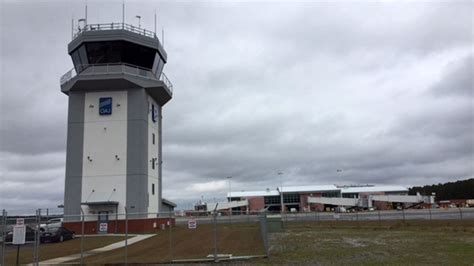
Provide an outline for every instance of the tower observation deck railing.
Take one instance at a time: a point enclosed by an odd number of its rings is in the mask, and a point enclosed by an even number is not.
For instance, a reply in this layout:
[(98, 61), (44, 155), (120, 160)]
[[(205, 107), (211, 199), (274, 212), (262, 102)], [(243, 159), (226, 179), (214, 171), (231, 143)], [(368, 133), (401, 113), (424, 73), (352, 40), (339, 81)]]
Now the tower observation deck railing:
[(62, 85), (78, 75), (85, 76), (93, 75), (114, 74), (126, 74), (148, 79), (155, 80), (159, 80), (163, 82), (167, 86), (171, 93), (173, 92), (173, 85), (166, 75), (162, 72), (158, 78), (150, 69), (144, 68), (134, 65), (123, 63), (112, 63), (110, 64), (100, 64), (78, 65), (77, 68), (82, 70), (78, 73), (77, 73), (75, 68), (73, 68), (64, 74), (60, 79), (60, 84)]
[(89, 31), (112, 30), (126, 30), (132, 32), (149, 37), (153, 38), (158, 39), (155, 32), (150, 31), (140, 27), (135, 26), (130, 24), (122, 23), (104, 23), (100, 24), (88, 24), (83, 27), (78, 27), (73, 35), (73, 39), (77, 38), (80, 35), (84, 32)]

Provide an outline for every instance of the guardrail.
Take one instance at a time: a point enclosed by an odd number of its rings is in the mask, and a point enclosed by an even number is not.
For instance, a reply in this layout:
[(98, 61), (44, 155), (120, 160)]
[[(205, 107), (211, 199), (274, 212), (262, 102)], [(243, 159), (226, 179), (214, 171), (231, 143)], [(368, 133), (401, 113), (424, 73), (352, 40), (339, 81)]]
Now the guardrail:
[(98, 64), (78, 65), (77, 67), (81, 71), (77, 73), (76, 68), (73, 68), (60, 77), (60, 84), (62, 85), (79, 75), (88, 75), (111, 74), (127, 74), (149, 79), (162, 81), (168, 88), (172, 94), (173, 90), (173, 84), (169, 79), (163, 71), (158, 78), (150, 69), (144, 68), (134, 65), (123, 63), (116, 63), (112, 64)]
[(89, 31), (114, 30), (126, 30), (132, 32), (149, 37), (153, 38), (158, 39), (155, 33), (155, 32), (150, 31), (140, 27), (135, 26), (130, 24), (120, 23), (102, 23), (100, 24), (88, 24), (83, 27), (82, 28), (78, 27), (73, 35), (73, 39), (77, 38), (80, 35), (84, 32)]

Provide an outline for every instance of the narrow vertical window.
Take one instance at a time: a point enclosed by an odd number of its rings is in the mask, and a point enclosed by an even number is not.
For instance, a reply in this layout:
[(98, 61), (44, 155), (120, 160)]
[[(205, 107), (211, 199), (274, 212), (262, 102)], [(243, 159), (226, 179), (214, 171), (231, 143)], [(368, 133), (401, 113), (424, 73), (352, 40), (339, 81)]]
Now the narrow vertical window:
[(153, 182), (152, 187), (152, 195), (155, 195), (155, 185)]
[(155, 169), (155, 158), (153, 158), (152, 161), (152, 169)]
[(156, 134), (152, 133), (152, 143), (154, 146), (155, 142), (155, 135)]

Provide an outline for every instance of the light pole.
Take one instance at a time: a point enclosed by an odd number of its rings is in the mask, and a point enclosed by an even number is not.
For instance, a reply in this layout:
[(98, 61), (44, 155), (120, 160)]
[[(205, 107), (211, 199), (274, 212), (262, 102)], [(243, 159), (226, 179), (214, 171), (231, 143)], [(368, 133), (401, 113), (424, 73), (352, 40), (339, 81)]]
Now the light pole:
[[(341, 210), (341, 205), (338, 205), (337, 210), (336, 208), (336, 212), (340, 212)], [(336, 173), (342, 173), (343, 170), (341, 169), (336, 169)], [(342, 198), (342, 193), (341, 191), (339, 197)]]
[(226, 177), (229, 181), (229, 193), (228, 197), (229, 195), (228, 199), (229, 209), (230, 216), (232, 215), (232, 211), (231, 202), (232, 201), (231, 196), (231, 182), (232, 176), (228, 176)]
[(284, 206), (283, 189), (283, 180), (282, 178), (283, 172), (278, 172), (278, 174), (280, 177), (280, 198), (281, 210), (281, 214), (285, 213), (284, 212)]
[(228, 202), (232, 201), (231, 200), (231, 182), (232, 176), (228, 176), (226, 177), (229, 181), (229, 195)]

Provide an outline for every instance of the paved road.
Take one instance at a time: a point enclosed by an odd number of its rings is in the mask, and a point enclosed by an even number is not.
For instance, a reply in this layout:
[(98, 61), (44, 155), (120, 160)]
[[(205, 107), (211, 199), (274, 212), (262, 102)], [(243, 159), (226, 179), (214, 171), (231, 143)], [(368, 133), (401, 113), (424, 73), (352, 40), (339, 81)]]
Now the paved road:
[[(349, 221), (367, 221), (388, 220), (457, 220), (461, 219), (466, 220), (474, 220), (474, 208), (451, 208), (449, 209), (424, 209), (402, 210), (378, 211), (367, 212), (345, 213), (321, 212), (299, 213), (287, 213), (283, 216), (285, 221), (332, 221), (336, 220)], [(253, 222), (259, 221), (259, 215), (234, 215), (232, 216), (217, 216), (217, 223), (230, 223)], [(206, 216), (204, 217), (195, 217), (198, 223), (205, 224), (212, 223), (212, 216)], [(176, 224), (186, 224), (190, 217), (176, 217)]]

